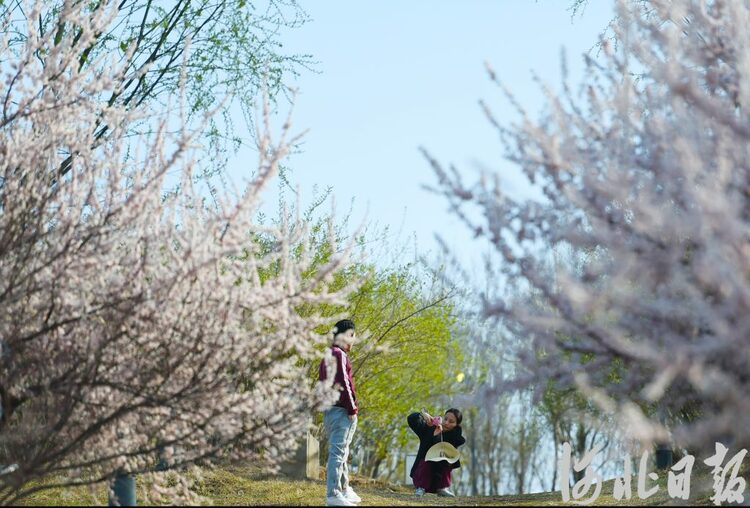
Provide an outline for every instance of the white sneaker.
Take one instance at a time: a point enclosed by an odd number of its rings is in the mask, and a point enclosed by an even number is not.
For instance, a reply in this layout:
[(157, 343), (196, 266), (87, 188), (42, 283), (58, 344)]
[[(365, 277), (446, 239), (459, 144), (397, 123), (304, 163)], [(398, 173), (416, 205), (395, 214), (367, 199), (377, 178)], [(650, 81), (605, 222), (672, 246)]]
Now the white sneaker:
[(347, 487), (346, 492), (345, 490), (344, 495), (345, 499), (352, 503), (360, 503), (362, 500), (351, 487)]
[(425, 495), (425, 489), (423, 488), (418, 488), (415, 490), (415, 494), (417, 497), (421, 497)]
[(444, 497), (455, 497), (455, 494), (451, 492), (448, 488), (445, 488), (437, 490), (436, 494), (439, 496)]
[(326, 506), (357, 506), (345, 498), (340, 492), (336, 492), (334, 496), (328, 496), (326, 500)]

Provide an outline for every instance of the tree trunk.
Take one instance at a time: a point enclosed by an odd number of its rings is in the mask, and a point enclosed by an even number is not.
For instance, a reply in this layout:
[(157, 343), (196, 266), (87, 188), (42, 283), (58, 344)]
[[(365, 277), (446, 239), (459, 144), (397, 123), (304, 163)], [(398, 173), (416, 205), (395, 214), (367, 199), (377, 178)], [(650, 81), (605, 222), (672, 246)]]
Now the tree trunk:
[(552, 424), (553, 430), (553, 436), (554, 464), (552, 474), (552, 481), (549, 490), (551, 492), (555, 491), (555, 486), (557, 478), (557, 465), (559, 458), (558, 435), (556, 422)]
[[(575, 449), (575, 454), (576, 460), (580, 460), (586, 453), (586, 442), (589, 432), (585, 425), (584, 426), (580, 421), (577, 426)], [(573, 472), (574, 480), (577, 484), (585, 475), (585, 469), (577, 472), (574, 468)]]
[(477, 442), (475, 428), (476, 430), (475, 424), (476, 414), (475, 411), (469, 421), (469, 441), (471, 460), (470, 474), (471, 478), (470, 491), (470, 495), (474, 496), (478, 495), (478, 481), (479, 477), (478, 470), (478, 465)]
[(377, 474), (380, 467), (383, 461), (383, 457), (379, 457), (375, 459), (370, 475), (369, 474), (370, 478), (375, 479), (377, 478)]

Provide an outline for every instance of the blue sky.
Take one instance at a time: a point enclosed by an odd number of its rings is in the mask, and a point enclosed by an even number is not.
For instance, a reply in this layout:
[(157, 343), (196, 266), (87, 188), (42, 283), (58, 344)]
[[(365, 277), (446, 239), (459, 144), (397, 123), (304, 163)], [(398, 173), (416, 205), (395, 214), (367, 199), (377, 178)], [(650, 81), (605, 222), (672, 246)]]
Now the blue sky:
[[(539, 111), (544, 103), (542, 93), (531, 77), (533, 71), (555, 88), (559, 88), (561, 48), (566, 50), (571, 84), (579, 83), (582, 67), (581, 54), (591, 49), (613, 15), (613, 4), (608, 0), (591, 0), (583, 13), (571, 18), (570, 0), (424, 0), (363, 2), (323, 0), (301, 3), (312, 19), (301, 27), (283, 33), (280, 38), (287, 52), (311, 53), (318, 62), (319, 73), (305, 72), (291, 84), (299, 89), (292, 120), (297, 131), (308, 129), (301, 152), (288, 159), (293, 184), (299, 185), (305, 203), (311, 200), (314, 187), (332, 186), (340, 213), (346, 212), (353, 197), (352, 224), (367, 220), (400, 233), (393, 242), (414, 244), (421, 254), (437, 253), (436, 232), (455, 248), (461, 259), (469, 265), (477, 262), (481, 244), (471, 241), (465, 228), (449, 214), (445, 200), (421, 188), (436, 181), (418, 147), (422, 146), (444, 164), (454, 163), (470, 182), (476, 180), (480, 167), (500, 173), (509, 193), (528, 193), (528, 187), (503, 158), (497, 135), (482, 114), (477, 101), (486, 100), (501, 121), (510, 122), (514, 116), (506, 99), (487, 77), (483, 62), (489, 62), (520, 103), (531, 111)], [(230, 171), (238, 175), (243, 165), (241, 156), (230, 164)], [(273, 190), (266, 195), (266, 204), (275, 210), (277, 195)]]

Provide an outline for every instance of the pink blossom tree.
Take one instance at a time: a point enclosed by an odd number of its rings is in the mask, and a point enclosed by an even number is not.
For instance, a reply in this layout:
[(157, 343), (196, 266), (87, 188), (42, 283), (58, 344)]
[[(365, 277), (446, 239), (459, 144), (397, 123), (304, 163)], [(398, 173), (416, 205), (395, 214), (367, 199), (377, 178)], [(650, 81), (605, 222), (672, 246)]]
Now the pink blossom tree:
[[(505, 388), (559, 386), (577, 387), (601, 408), (616, 415), (629, 435), (644, 442), (666, 440), (670, 429), (679, 444), (712, 449), (715, 440), (744, 446), (750, 442), (750, 162), (750, 117), (745, 109), (750, 103), (750, 5), (744, 1), (655, 0), (647, 2), (621, 0), (614, 26), (616, 45), (604, 40), (601, 59), (586, 57), (586, 78), (578, 95), (565, 86), (562, 95), (544, 87), (548, 108), (536, 121), (508, 95), (521, 120), (511, 125), (501, 123), (485, 105), (486, 115), (499, 132), (508, 160), (522, 170), (540, 197), (525, 199), (505, 193), (497, 175), (484, 173), (477, 183), (467, 183), (455, 168), (447, 169), (428, 155), (439, 182), (438, 188), (467, 226), (492, 245), (488, 276), (495, 288), (482, 294), (483, 314), (509, 330), (517, 340), (509, 347), (517, 368)], [(550, 264), (553, 251), (572, 250), (575, 263)], [(501, 82), (490, 68), (490, 79)]]
[[(266, 128), (258, 139), (259, 162), (245, 188), (220, 197), (215, 206), (204, 206), (204, 197), (193, 187), (197, 133), (174, 127), (175, 115), (108, 104), (101, 98), (111, 96), (130, 78), (128, 62), (101, 55), (98, 63), (80, 67), (77, 55), (116, 19), (117, 2), (104, 2), (91, 16), (83, 2), (67, 2), (59, 13), (58, 30), (40, 34), (30, 25), (22, 50), (9, 51), (9, 38), (18, 34), (5, 24), (0, 38), (2, 116), (0, 120), (0, 330), (0, 504), (12, 504), (32, 492), (57, 485), (91, 484), (110, 478), (115, 472), (150, 472), (160, 459), (173, 468), (214, 459), (242, 459), (271, 467), (286, 457), (310, 423), (311, 411), (332, 402), (330, 387), (304, 382), (307, 363), (319, 360), (323, 338), (312, 330), (330, 320), (297, 312), (303, 306), (342, 305), (349, 290), (329, 291), (330, 278), (346, 261), (347, 249), (333, 248), (330, 260), (313, 268), (305, 223), (299, 219), (265, 227), (254, 222), (261, 194), (293, 142), (288, 121), (275, 141), (265, 106)], [(155, 124), (153, 134), (129, 140), (134, 121)], [(45, 2), (26, 4), (28, 23), (35, 21)], [(112, 134), (95, 142), (95, 127), (104, 118)], [(275, 277), (261, 279), (260, 273), (273, 263)], [(60, 163), (71, 155), (72, 165), (61, 174)], [(182, 112), (180, 97), (173, 97), (174, 111)], [(179, 193), (165, 193), (178, 181)], [(28, 483), (44, 476), (52, 481)]]

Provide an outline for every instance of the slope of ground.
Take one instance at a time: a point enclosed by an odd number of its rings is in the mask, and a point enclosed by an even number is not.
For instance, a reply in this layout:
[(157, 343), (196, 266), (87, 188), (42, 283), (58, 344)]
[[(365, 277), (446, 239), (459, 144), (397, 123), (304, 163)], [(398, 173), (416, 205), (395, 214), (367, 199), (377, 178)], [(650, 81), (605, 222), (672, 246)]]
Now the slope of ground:
[[(324, 481), (296, 480), (283, 477), (265, 475), (249, 468), (228, 467), (205, 472), (198, 491), (215, 505), (274, 505), (301, 506), (322, 505), (325, 500), (325, 485)], [(351, 484), (363, 499), (361, 506), (373, 505), (380, 506), (434, 505), (453, 506), (506, 506), (563, 505), (561, 492), (503, 496), (487, 496), (444, 498), (429, 494), (420, 499), (415, 497), (412, 488), (382, 483), (354, 477)], [(55, 489), (39, 492), (24, 500), (21, 505), (40, 505), (44, 506), (61, 505), (107, 505), (107, 494), (104, 485), (98, 485), (91, 488)], [(613, 480), (603, 483), (602, 492), (595, 505), (661, 506), (686, 504), (681, 500), (670, 499), (666, 489), (667, 475), (661, 472), (658, 482), (659, 492), (643, 501), (637, 495), (637, 477), (632, 477), (632, 495), (630, 500), (616, 501), (612, 496)], [(710, 505), (712, 479), (707, 471), (693, 472), (692, 479), (691, 496), (687, 503), (693, 505)], [(144, 499), (139, 491), (139, 501)], [(649, 487), (654, 485), (649, 480)]]

